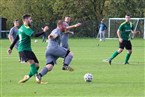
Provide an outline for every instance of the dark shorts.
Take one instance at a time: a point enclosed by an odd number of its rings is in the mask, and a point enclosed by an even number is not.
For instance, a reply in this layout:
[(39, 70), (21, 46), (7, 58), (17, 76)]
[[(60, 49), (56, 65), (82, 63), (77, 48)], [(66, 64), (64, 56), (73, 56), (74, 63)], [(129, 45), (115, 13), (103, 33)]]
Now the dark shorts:
[(124, 49), (124, 47), (128, 50), (132, 50), (132, 45), (130, 41), (123, 40), (123, 42), (121, 44), (119, 41), (119, 48)]
[(29, 60), (34, 60), (35, 63), (39, 63), (38, 59), (37, 58), (33, 52), (34, 51), (21, 51), (23, 52), (19, 52), (20, 58), (24, 60), (26, 62)]

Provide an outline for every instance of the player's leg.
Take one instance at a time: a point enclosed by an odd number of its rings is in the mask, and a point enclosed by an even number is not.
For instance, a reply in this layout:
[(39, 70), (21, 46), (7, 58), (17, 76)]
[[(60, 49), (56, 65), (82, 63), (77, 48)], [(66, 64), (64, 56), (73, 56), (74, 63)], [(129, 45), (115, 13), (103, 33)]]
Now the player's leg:
[(119, 54), (124, 50), (125, 45), (124, 44), (124, 40), (121, 44), (119, 41), (119, 47), (118, 51), (115, 51), (112, 55), (110, 59), (109, 57), (109, 61), (108, 61), (111, 66), (111, 64), (112, 60)]
[(45, 75), (53, 69), (54, 65), (56, 62), (56, 60), (59, 58), (49, 55), (49, 53), (48, 55), (46, 51), (46, 66), (42, 68), (42, 69), (36, 76), (36, 80), (38, 84), (46, 84), (46, 82), (42, 82), (41, 80), (44, 75)]
[(132, 45), (130, 41), (128, 41), (127, 43), (126, 41), (126, 46), (125, 47), (127, 50), (127, 52), (124, 64), (129, 64), (129, 62), (128, 62), (132, 53)]
[(71, 61), (72, 61), (73, 57), (72, 51), (71, 53), (69, 50), (68, 50), (66, 55), (64, 59), (64, 62), (62, 70), (74, 71), (74, 69), (69, 66)]
[(102, 31), (99, 31), (100, 35), (100, 41), (102, 41), (102, 37), (103, 37)]
[(37, 74), (37, 70), (34, 60), (28, 60), (27, 62), (30, 66), (30, 70), (27, 76), (26, 74), (23, 79), (18, 82), (20, 83), (24, 83), (30, 79), (33, 75)]
[(103, 35), (103, 41), (105, 41), (105, 31), (102, 31)]
[(26, 61), (24, 62), (27, 62), (30, 66), (30, 70), (27, 76), (26, 74), (23, 79), (18, 82), (20, 83), (24, 83), (28, 80), (34, 75), (37, 74), (37, 68), (39, 68), (35, 66), (37, 65), (40, 66), (34, 62), (37, 61), (35, 62), (39, 63), (37, 59), (36, 61), (37, 58), (34, 57), (36, 57), (34, 53), (31, 51), (22, 51), (24, 52), (20, 52), (21, 57)]
[(66, 49), (63, 47), (58, 47), (57, 49), (56, 47), (55, 53), (54, 51), (53, 55), (59, 57), (64, 58), (64, 61), (62, 70), (74, 71), (73, 70), (70, 66), (69, 66), (71, 61), (72, 61), (73, 56), (72, 52), (71, 52), (67, 49)]
[[(33, 59), (34, 60), (37, 71), (38, 71), (39, 67), (39, 62), (36, 56), (32, 51), (30, 55), (29, 54), (29, 59)], [(29, 75), (29, 77), (30, 79), (33, 75), (34, 74), (30, 71), (28, 75)]]
[[(19, 62), (21, 63), (25, 63), (25, 62), (22, 58), (18, 52), (19, 58)], [(18, 51), (18, 43), (16, 43), (15, 47)]]
[(43, 76), (45, 75), (53, 69), (54, 65), (54, 64), (55, 63), (51, 62), (49, 63), (44, 67), (41, 69), (43, 70), (39, 71), (41, 72), (36, 75), (36, 82), (39, 84), (47, 84), (47, 82), (43, 82), (41, 81)]

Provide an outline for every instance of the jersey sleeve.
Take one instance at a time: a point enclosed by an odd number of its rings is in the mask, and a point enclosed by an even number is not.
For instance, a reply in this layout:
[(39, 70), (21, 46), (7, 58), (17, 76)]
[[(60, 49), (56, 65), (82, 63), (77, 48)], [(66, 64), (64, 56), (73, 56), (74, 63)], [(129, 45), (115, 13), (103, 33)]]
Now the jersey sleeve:
[(13, 28), (11, 28), (9, 34), (9, 35), (13, 35), (14, 32)]
[(123, 24), (121, 24), (118, 29), (119, 31), (123, 31)]
[(55, 35), (59, 36), (59, 34), (57, 30), (56, 29), (52, 31), (51, 35)]

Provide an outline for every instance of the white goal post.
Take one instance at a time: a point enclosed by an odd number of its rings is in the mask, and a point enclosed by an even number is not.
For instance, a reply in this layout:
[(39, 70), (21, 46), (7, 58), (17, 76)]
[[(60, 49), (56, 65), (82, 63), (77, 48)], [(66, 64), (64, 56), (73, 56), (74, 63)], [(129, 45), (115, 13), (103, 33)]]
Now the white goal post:
[[(141, 27), (140, 30), (141, 28), (143, 35), (142, 33), (142, 38), (145, 39), (145, 18), (131, 18), (131, 22), (134, 21), (136, 22), (133, 23), (135, 28), (134, 30), (136, 31), (139, 25), (139, 22), (142, 21), (143, 22)], [(111, 21), (123, 21), (121, 22), (125, 21), (125, 18), (109, 18), (108, 25), (108, 38), (115, 38), (111, 36), (112, 31), (111, 32), (112, 28), (111, 29), (112, 25)], [(118, 26), (114, 28), (117, 28), (117, 29), (113, 29), (114, 30), (115, 30), (116, 33), (117, 31), (118, 27), (120, 26), (116, 25), (118, 23), (114, 23), (114, 26)], [(119, 22), (119, 24), (120, 24), (120, 23)], [(114, 33), (114, 32), (113, 32), (113, 33)]]

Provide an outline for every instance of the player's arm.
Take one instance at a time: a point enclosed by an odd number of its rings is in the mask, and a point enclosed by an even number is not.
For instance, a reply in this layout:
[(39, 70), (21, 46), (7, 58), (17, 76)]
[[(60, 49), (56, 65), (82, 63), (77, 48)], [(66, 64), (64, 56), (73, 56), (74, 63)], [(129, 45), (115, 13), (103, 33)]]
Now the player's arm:
[(11, 35), (10, 33), (8, 36), (8, 37), (11, 44), (12, 44), (13, 40), (14, 41), (12, 36)]
[(118, 28), (117, 35), (119, 39), (119, 42), (122, 43), (123, 39), (122, 39), (120, 34), (120, 30)]
[(34, 37), (38, 37), (42, 35), (48, 31), (49, 27), (48, 26), (44, 26), (46, 27), (42, 28), (42, 32), (34, 34)]
[(50, 39), (54, 39), (58, 37), (58, 34), (51, 34), (47, 37)]
[(13, 30), (11, 29), (8, 35), (9, 40), (11, 43), (11, 45), (14, 40), (12, 36), (13, 32)]
[(8, 51), (9, 56), (12, 52), (12, 50), (15, 45), (19, 39), (18, 34), (10, 46), (10, 49), (9, 47)]
[(107, 29), (107, 27), (104, 23), (105, 29), (106, 31)]
[(74, 32), (72, 31), (67, 30), (63, 33), (74, 34)]
[(81, 26), (81, 23), (77, 23), (77, 24), (70, 26), (66, 27), (66, 30), (71, 30), (69, 29), (75, 28)]
[(125, 25), (121, 24), (118, 29), (117, 31), (117, 35), (119, 39), (119, 42), (122, 43), (123, 41), (122, 37), (121, 36), (121, 31), (123, 31), (124, 27), (124, 26)]

